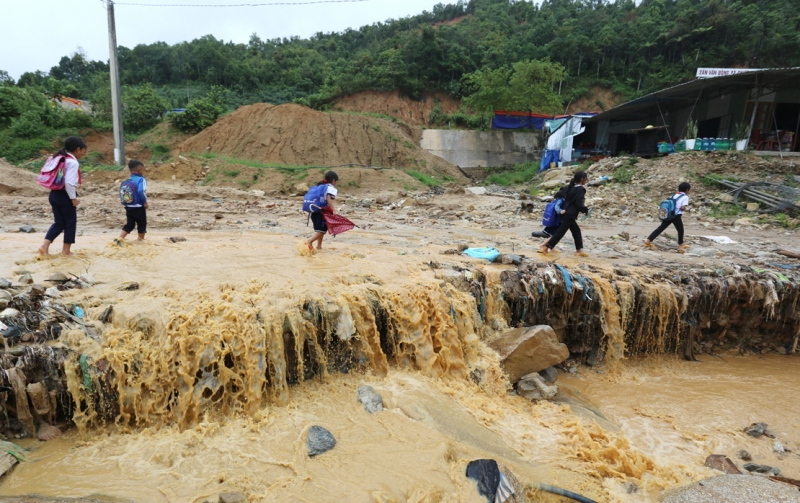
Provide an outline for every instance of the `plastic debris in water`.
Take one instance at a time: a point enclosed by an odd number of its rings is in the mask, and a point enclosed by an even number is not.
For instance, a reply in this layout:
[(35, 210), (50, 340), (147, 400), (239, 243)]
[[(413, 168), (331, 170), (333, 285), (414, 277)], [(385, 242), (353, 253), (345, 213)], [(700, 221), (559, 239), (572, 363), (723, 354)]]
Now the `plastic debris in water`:
[(76, 305), (76, 306), (73, 307), (73, 314), (77, 317), (82, 319), (83, 317), (84, 319), (84, 312), (81, 307)]

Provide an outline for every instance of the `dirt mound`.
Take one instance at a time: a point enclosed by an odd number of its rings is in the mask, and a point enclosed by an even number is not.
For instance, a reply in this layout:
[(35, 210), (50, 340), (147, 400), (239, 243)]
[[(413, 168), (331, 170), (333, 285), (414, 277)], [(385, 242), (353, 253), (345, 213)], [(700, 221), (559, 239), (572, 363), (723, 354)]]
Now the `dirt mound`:
[(45, 195), (47, 191), (39, 186), (36, 181), (36, 174), (17, 167), (7, 162), (3, 159), (0, 159), (0, 195), (31, 196)]
[(267, 104), (256, 104), (240, 108), (182, 144), (180, 148), (185, 151), (221, 153), (232, 157), (292, 166), (337, 166), (347, 164), (412, 169), (427, 173), (445, 175), (457, 180), (464, 178), (457, 167), (419, 148), (415, 142), (412, 128), (382, 119), (342, 113), (324, 113), (294, 104), (275, 106)]
[(377, 91), (364, 91), (337, 99), (334, 105), (335, 110), (389, 115), (409, 124), (417, 126), (427, 126), (431, 111), (438, 101), (444, 113), (455, 113), (459, 108), (461, 102), (443, 93), (433, 93), (425, 96), (420, 100), (415, 100), (400, 95), (398, 91), (385, 92)]

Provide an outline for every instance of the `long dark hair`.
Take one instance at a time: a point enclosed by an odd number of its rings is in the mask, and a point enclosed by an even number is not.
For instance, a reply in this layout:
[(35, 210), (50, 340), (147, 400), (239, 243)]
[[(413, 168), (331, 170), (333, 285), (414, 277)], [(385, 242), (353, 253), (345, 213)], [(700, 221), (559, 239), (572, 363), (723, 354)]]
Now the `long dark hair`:
[(328, 171), (324, 176), (323, 180), (316, 185), (319, 185), (331, 183), (338, 180), (339, 179), (338, 174), (333, 171)]
[(582, 171), (577, 171), (574, 175), (572, 179), (569, 184), (569, 189), (570, 189), (574, 188), (576, 184), (580, 183), (583, 180), (588, 178), (587, 173)]
[(64, 147), (55, 154), (57, 155), (66, 156), (70, 153), (74, 153), (77, 149), (82, 148), (87, 148), (86, 144), (81, 138), (74, 136), (70, 136), (65, 139)]

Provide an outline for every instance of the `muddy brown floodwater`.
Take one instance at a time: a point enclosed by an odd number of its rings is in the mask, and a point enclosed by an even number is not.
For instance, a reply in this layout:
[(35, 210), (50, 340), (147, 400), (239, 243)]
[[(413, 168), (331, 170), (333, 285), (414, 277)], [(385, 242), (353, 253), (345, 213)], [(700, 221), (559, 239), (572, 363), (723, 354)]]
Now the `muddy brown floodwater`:
[[(147, 244), (110, 245), (112, 235), (91, 231), (81, 237), (76, 257), (36, 259), (32, 255), (42, 236), (0, 234), (0, 276), (14, 277), (24, 269), (40, 282), (53, 271), (91, 274), (98, 283), (89, 289), (64, 291), (63, 303), (79, 303), (92, 321), (111, 303), (115, 314), (99, 345), (77, 331), (66, 332), (57, 343), (106, 363), (114, 370), (119, 415), (104, 423), (102, 411), (69, 374), (71, 395), (85, 402), (73, 418), (77, 427), (48, 442), (20, 440), (31, 454), (0, 483), (0, 496), (34, 494), (56, 497), (98, 497), (137, 501), (192, 502), (213, 501), (220, 492), (241, 491), (252, 501), (481, 502), (474, 483), (463, 475), (469, 460), (492, 457), (509, 467), (525, 486), (547, 482), (604, 502), (657, 502), (665, 490), (718, 474), (702, 465), (707, 454), (726, 454), (734, 459), (739, 448), (751, 452), (755, 462), (780, 467), (786, 477), (800, 478), (800, 401), (793, 398), (800, 385), (800, 358), (788, 356), (703, 355), (703, 362), (684, 362), (665, 355), (648, 359), (622, 359), (619, 326), (630, 313), (608, 305), (602, 313), (617, 364), (597, 369), (582, 366), (576, 375), (561, 375), (562, 397), (558, 402), (531, 402), (512, 393), (495, 355), (482, 341), (489, 332), (505, 329), (502, 303), (488, 295), (485, 323), (477, 315), (476, 299), (442, 279), (430, 261), (480, 262), (439, 253), (453, 244), (427, 244), (428, 235), (420, 230), (352, 231), (311, 257), (298, 252), (299, 237), (308, 231), (298, 225), (285, 231), (186, 232), (187, 242), (171, 243), (160, 230), (148, 235)], [(304, 441), (311, 425), (322, 425), (337, 437), (336, 448), (309, 459)], [(356, 400), (356, 388), (367, 383), (382, 395), (386, 410), (370, 416)], [(758, 421), (768, 422), (770, 431), (788, 450), (783, 460), (772, 452), (773, 439), (747, 437), (741, 428)], [(472, 240), (525, 242), (517, 235), (470, 230)], [(490, 292), (504, 266), (481, 265)], [(515, 251), (531, 254), (536, 243), (526, 242)], [(141, 284), (137, 291), (119, 291), (130, 280)], [(537, 501), (562, 501), (528, 490)], [(484, 376), (480, 386), (468, 377), (477, 370)], [(388, 344), (378, 337), (377, 326), (390, 335)], [(458, 228), (441, 232), (457, 239)]]

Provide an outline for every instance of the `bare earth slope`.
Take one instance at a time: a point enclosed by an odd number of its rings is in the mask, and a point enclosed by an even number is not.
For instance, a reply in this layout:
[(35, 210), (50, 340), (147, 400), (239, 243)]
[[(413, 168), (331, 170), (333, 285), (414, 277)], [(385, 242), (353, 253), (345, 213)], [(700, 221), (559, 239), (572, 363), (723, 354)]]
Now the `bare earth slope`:
[(464, 177), (455, 166), (418, 148), (411, 129), (387, 120), (342, 113), (322, 113), (300, 105), (290, 104), (275, 106), (267, 104), (255, 104), (240, 108), (182, 144), (181, 151), (210, 152), (269, 163), (296, 165), (336, 166), (346, 164), (356, 164), (392, 168), (403, 168), (446, 175), (458, 180)]

